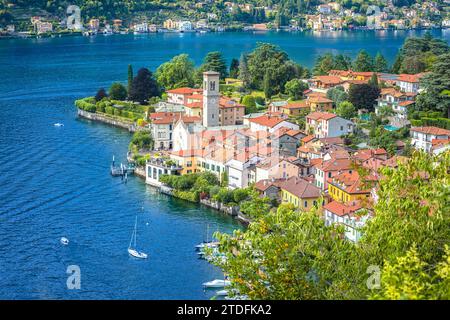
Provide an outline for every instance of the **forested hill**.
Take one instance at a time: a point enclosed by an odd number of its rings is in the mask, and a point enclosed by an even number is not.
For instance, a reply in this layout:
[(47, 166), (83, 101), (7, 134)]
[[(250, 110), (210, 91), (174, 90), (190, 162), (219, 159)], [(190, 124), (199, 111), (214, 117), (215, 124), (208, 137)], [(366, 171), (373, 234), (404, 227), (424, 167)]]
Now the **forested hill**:
[[(16, 19), (25, 18), (26, 14), (37, 14), (55, 17), (63, 17), (68, 6), (72, 4), (78, 5), (81, 9), (85, 20), (93, 17), (98, 18), (112, 19), (116, 18), (127, 19), (138, 16), (144, 16), (155, 21), (159, 19), (173, 16), (194, 19), (204, 18), (209, 13), (215, 14), (218, 21), (233, 21), (253, 23), (258, 22), (266, 22), (274, 19), (276, 14), (280, 14), (287, 18), (292, 18), (300, 14), (316, 13), (318, 5), (332, 1), (308, 0), (206, 0), (201, 1), (189, 0), (78, 0), (0, 0), (0, 9), (7, 19)], [(365, 13), (369, 5), (374, 4), (384, 7), (387, 3), (397, 8), (425, 2), (424, 0), (391, 0), (387, 1), (377, 0), (336, 0), (335, 3), (339, 3), (343, 9), (350, 9), (356, 13)], [(437, 1), (427, 1), (443, 4), (443, 0)], [(236, 4), (232, 9), (230, 3)]]

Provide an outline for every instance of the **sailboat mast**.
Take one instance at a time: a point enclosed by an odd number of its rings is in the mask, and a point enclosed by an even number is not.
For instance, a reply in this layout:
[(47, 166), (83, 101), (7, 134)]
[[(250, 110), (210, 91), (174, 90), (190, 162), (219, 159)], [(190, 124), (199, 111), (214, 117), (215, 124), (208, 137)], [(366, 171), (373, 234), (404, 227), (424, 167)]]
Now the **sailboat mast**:
[(136, 245), (137, 231), (137, 214), (136, 216), (135, 223), (134, 238), (134, 245), (136, 249)]

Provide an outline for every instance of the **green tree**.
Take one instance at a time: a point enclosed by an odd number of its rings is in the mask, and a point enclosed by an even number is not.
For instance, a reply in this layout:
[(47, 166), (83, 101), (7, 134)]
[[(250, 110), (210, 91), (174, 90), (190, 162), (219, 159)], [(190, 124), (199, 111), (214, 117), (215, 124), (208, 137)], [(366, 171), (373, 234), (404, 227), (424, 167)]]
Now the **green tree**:
[(442, 261), (435, 266), (431, 266), (420, 258), (415, 245), (407, 251), (405, 256), (397, 257), (395, 262), (386, 262), (381, 274), (381, 280), (383, 284), (380, 291), (371, 295), (371, 299), (408, 300), (446, 300), (450, 299), (450, 249), (446, 244), (445, 249), (445, 253)]
[(387, 72), (388, 68), (388, 64), (386, 59), (384, 57), (379, 51), (375, 57), (374, 64), (374, 71), (377, 72)]
[[(338, 224), (326, 226), (320, 214), (320, 209), (300, 213), (290, 205), (282, 205), (276, 210), (268, 208), (267, 198), (262, 198), (256, 193), (241, 205), (247, 211), (253, 213), (254, 219), (246, 231), (235, 231), (232, 235), (216, 234), (221, 243), (220, 249), (227, 257), (226, 261), (221, 259), (213, 260), (230, 277), (232, 286), (251, 299), (347, 299), (392, 298), (411, 293), (409, 297), (413, 298), (417, 288), (416, 284), (431, 284), (425, 298), (448, 297), (449, 279), (449, 252), (450, 234), (448, 230), (450, 224), (449, 195), (448, 184), (449, 178), (450, 152), (437, 156), (416, 152), (407, 163), (399, 163), (398, 168), (383, 168), (377, 191), (378, 200), (373, 209), (374, 213), (361, 231), (363, 235), (356, 245), (344, 239), (345, 228)], [(386, 272), (381, 278), (381, 292), (368, 286), (370, 273), (374, 266)], [(420, 273), (420, 269), (432, 276), (435, 269), (437, 278), (422, 277), (416, 282), (405, 281)], [(360, 212), (358, 216), (362, 217), (368, 212)], [(387, 293), (383, 288), (393, 288)], [(420, 263), (413, 256), (420, 257)]]
[(239, 76), (239, 60), (234, 58), (231, 61), (229, 75), (232, 78), (237, 79)]
[(333, 56), (330, 52), (326, 54), (318, 57), (313, 68), (313, 74), (317, 76), (322, 75), (327, 75), (330, 70), (334, 69), (334, 65)]
[(285, 83), (285, 91), (289, 96), (292, 99), (297, 100), (303, 97), (303, 92), (308, 89), (308, 85), (306, 83), (299, 79), (293, 79)]
[(134, 76), (133, 72), (133, 68), (131, 64), (129, 64), (128, 67), (128, 73), (127, 90), (128, 96), (131, 89), (131, 88)]
[(245, 114), (247, 114), (254, 113), (258, 111), (256, 105), (256, 101), (254, 96), (250, 95), (247, 95), (242, 98), (242, 103), (245, 107)]
[[(306, 74), (306, 70), (299, 65), (288, 59), (287, 54), (274, 45), (265, 43), (258, 43), (256, 49), (247, 55), (247, 65), (249, 77), (249, 86), (254, 89), (263, 90), (272, 95), (277, 94), (284, 91), (284, 87), (286, 82), (294, 78), (301, 78)], [(265, 85), (270, 83), (270, 87)]]
[(417, 97), (416, 107), (420, 110), (440, 111), (450, 119), (450, 95), (445, 93), (450, 89), (450, 52), (449, 53), (439, 56), (432, 69), (430, 74), (424, 76), (421, 80), (421, 86), (426, 89), (426, 90)]
[(336, 114), (343, 118), (347, 119), (351, 119), (357, 116), (357, 111), (356, 109), (351, 102), (347, 101), (342, 101), (338, 106), (336, 110)]
[(102, 100), (103, 99), (107, 97), (107, 94), (105, 89), (104, 88), (100, 88), (97, 92), (95, 98), (95, 99), (97, 102)]
[(348, 100), (348, 95), (345, 91), (345, 89), (341, 86), (335, 86), (337, 87), (330, 88), (327, 92), (327, 98), (332, 100), (333, 101), (335, 106), (339, 106), (341, 102)]
[(125, 87), (121, 83), (117, 83), (117, 82), (112, 84), (109, 90), (109, 95), (111, 99), (116, 100), (125, 100), (127, 97), (127, 91)]
[(145, 68), (141, 68), (138, 72), (137, 76), (133, 80), (131, 90), (129, 94), (131, 100), (141, 102), (139, 103), (143, 104), (152, 97), (159, 96), (160, 92), (158, 85), (151, 72), (151, 71)]
[(206, 71), (212, 71), (219, 72), (220, 74), (220, 78), (223, 79), (228, 75), (227, 67), (226, 62), (221, 52), (217, 51), (213, 52), (209, 52), (204, 59), (203, 63), (200, 67), (198, 71), (199, 77), (201, 79), (199, 83), (201, 83), (202, 79), (202, 73)]
[(248, 65), (247, 60), (248, 62), (248, 57), (247, 55), (243, 53), (240, 58), (239, 65), (239, 78), (242, 82), (243, 80), (244, 87), (246, 87), (250, 85), (251, 81), (251, 77), (248, 69)]
[(373, 112), (376, 100), (379, 96), (380, 90), (378, 87), (367, 84), (352, 84), (349, 89), (348, 96), (348, 100), (358, 109), (366, 109)]
[(374, 62), (372, 58), (365, 50), (361, 50), (358, 54), (353, 64), (353, 70), (359, 72), (369, 72), (374, 70)]
[(368, 84), (374, 87), (379, 87), (378, 78), (377, 74), (375, 73), (373, 73), (370, 79), (369, 78)]
[(194, 77), (195, 69), (194, 64), (189, 58), (188, 54), (181, 54), (174, 57), (168, 62), (164, 63), (157, 68), (155, 75), (159, 85), (167, 90), (183, 87), (192, 87), (194, 84)]

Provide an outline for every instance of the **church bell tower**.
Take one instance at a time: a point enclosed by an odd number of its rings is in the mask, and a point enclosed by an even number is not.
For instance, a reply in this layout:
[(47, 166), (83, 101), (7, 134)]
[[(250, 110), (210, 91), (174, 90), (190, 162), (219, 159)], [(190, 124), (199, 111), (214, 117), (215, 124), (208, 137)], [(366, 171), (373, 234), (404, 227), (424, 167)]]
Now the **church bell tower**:
[(212, 71), (208, 71), (203, 73), (203, 109), (202, 114), (204, 127), (212, 127), (219, 126), (219, 97), (220, 99), (219, 91), (219, 87), (220, 73)]

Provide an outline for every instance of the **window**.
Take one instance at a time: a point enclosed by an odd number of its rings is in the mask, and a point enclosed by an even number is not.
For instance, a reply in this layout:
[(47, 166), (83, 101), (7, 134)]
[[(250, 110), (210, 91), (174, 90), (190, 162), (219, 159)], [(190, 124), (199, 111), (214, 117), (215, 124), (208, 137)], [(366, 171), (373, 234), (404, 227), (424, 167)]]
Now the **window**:
[(304, 201), (304, 207), (307, 208), (308, 206), (308, 202), (306, 201)]

